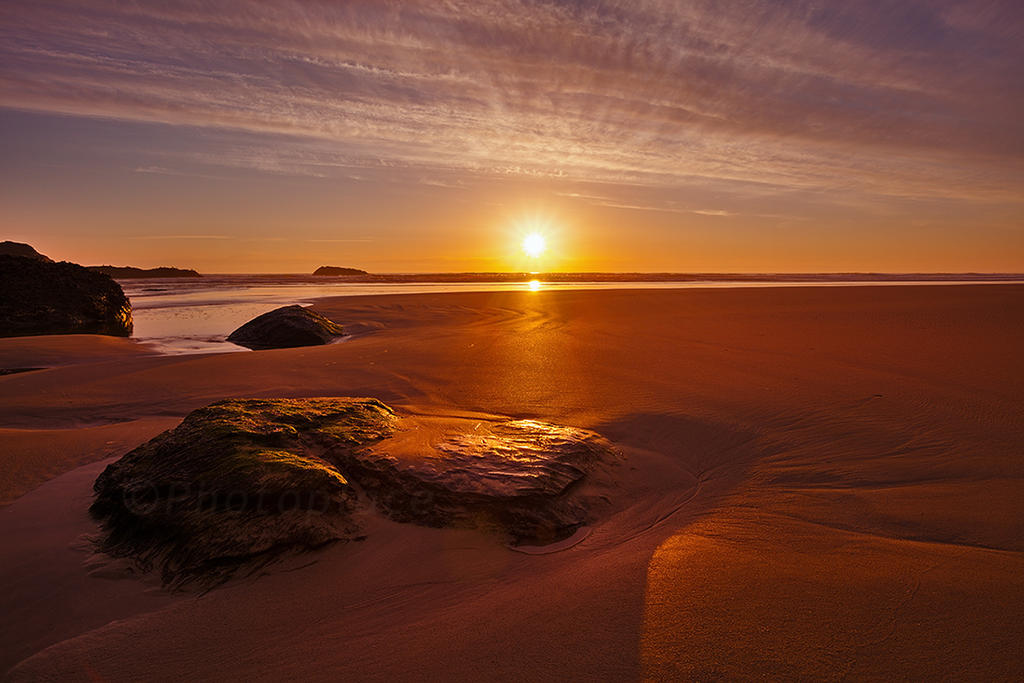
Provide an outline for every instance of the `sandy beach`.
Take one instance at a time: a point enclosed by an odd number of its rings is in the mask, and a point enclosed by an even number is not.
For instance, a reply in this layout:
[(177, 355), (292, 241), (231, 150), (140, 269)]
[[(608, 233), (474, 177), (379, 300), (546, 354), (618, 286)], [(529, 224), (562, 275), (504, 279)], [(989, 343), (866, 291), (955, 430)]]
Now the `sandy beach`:
[[(765, 672), (792, 679), (1019, 679), (1024, 658), (1024, 387), (1024, 285), (971, 285), (506, 292), (344, 297), (318, 300), (314, 308), (358, 334), (327, 346), (225, 354), (159, 356), (128, 340), (88, 335), (0, 339), (0, 368), (48, 368), (0, 377), (0, 613), (0, 670), (10, 680), (346, 679), (634, 680), (743, 679)], [(117, 564), (89, 552), (91, 485), (105, 464), (180, 421), (190, 411), (224, 397), (376, 396), (404, 415), (529, 417), (594, 430), (609, 439), (625, 458), (607, 491), (608, 513), (574, 542), (536, 553), (518, 552), (479, 532), (415, 527), (377, 518), (369, 539), (291, 558), (207, 593), (167, 593), (150, 577), (125, 576)]]

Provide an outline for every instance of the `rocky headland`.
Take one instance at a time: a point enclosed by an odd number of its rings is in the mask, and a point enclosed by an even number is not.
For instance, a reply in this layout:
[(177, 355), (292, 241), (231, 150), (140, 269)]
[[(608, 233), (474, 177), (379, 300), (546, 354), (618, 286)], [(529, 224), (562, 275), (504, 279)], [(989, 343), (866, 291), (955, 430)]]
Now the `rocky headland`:
[(146, 269), (131, 267), (121, 267), (106, 265), (99, 266), (87, 266), (88, 270), (107, 275), (112, 278), (119, 279), (178, 278), (196, 278), (203, 276), (193, 269), (184, 269), (172, 267), (161, 267)]
[(0, 244), (0, 255), (15, 256), (45, 262), (52, 262), (52, 259), (36, 251), (31, 245), (10, 241), (2, 241)]
[(119, 285), (108, 276), (93, 272), (77, 264), (66, 262), (55, 263), (29, 247), (33, 254), (21, 255), (0, 254), (0, 336), (14, 336), (56, 334), (99, 334), (119, 336), (130, 336), (132, 329), (132, 314), (130, 302)]

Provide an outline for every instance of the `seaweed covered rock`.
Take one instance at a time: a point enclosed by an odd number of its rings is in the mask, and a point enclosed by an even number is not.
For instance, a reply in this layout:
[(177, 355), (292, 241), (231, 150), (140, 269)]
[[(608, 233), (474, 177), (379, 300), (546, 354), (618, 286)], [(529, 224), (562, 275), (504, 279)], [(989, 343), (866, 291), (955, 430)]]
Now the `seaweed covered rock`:
[(395, 420), (392, 410), (374, 399), (325, 399), (245, 399), (221, 401), (190, 413), (179, 426), (154, 438), (107, 467), (94, 484), (95, 499), (90, 511), (105, 530), (98, 549), (114, 556), (132, 558), (145, 568), (159, 568), (165, 583), (173, 585), (196, 580), (206, 585), (230, 577), (241, 565), (266, 562), (282, 552), (315, 548), (332, 541), (356, 538), (361, 530), (351, 514), (357, 506), (356, 494), (346, 477), (320, 455), (327, 447), (337, 453), (363, 446), (391, 434)]
[(0, 255), (0, 336), (13, 336), (55, 334), (100, 334), (118, 336), (130, 336), (132, 329), (131, 306), (121, 287), (108, 276), (90, 271), (82, 266), (67, 262), (54, 263), (40, 258)]
[(360, 538), (360, 513), (374, 506), (395, 521), (431, 526), (469, 527), (488, 531), (513, 544), (549, 543), (563, 539), (593, 519), (603, 497), (592, 476), (617, 457), (610, 444), (593, 432), (528, 420), (451, 418), (416, 416), (400, 417), (376, 399), (316, 398), (312, 399), (237, 399), (221, 401), (191, 413), (180, 425), (132, 451), (104, 471), (94, 484), (95, 500), (90, 510), (104, 529), (98, 548), (114, 556), (131, 558), (144, 569), (159, 568), (166, 584), (200, 583), (208, 586), (227, 579), (243, 566), (258, 566), (283, 553), (314, 549), (329, 542)]
[(343, 334), (342, 327), (320, 314), (298, 305), (292, 305), (279, 308), (259, 316), (241, 326), (227, 337), (228, 341), (254, 350), (321, 345), (326, 344)]

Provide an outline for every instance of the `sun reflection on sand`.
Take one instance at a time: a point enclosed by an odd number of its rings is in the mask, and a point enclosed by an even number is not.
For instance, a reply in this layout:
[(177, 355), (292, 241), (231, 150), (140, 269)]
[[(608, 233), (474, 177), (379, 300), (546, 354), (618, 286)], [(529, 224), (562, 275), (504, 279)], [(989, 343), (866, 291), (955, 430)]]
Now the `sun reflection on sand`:
[(530, 291), (538, 291), (541, 289), (542, 283), (538, 280), (530, 280), (527, 284)]

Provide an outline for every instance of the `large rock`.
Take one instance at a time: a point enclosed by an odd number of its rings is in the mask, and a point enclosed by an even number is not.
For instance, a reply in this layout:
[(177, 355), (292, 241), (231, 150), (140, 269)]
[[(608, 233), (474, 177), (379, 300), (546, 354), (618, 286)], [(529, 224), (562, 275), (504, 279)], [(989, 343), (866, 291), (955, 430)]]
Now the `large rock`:
[(313, 549), (332, 541), (362, 538), (361, 516), (372, 506), (398, 522), (483, 529), (512, 544), (537, 544), (561, 540), (592, 520), (602, 495), (588, 488), (594, 476), (617, 457), (611, 445), (593, 432), (526, 420), (477, 420), (411, 416), (400, 418), (376, 399), (319, 398), (311, 399), (237, 399), (222, 401), (191, 413), (180, 425), (139, 447), (108, 467), (96, 480), (92, 512), (105, 530), (98, 548), (114, 556), (131, 558), (144, 569), (158, 568), (165, 582), (174, 585), (195, 581), (207, 585), (226, 580), (240, 568), (258, 566), (283, 553)]
[(54, 334), (101, 334), (119, 336), (130, 336), (132, 329), (131, 306), (121, 287), (108, 276), (92, 272), (76, 264), (65, 262), (56, 263), (32, 258), (4, 255), (0, 255), (0, 336), (12, 336)]
[(262, 349), (285, 348), (327, 344), (344, 333), (341, 326), (320, 314), (298, 305), (290, 305), (269, 312), (259, 316), (241, 326), (227, 337), (228, 341), (252, 349)]
[(315, 548), (331, 541), (357, 538), (360, 525), (351, 517), (357, 503), (356, 493), (344, 475), (321, 455), (328, 449), (338, 453), (357, 448), (391, 433), (395, 419), (391, 410), (376, 400), (334, 399), (258, 399), (222, 401), (192, 412), (179, 426), (142, 445), (105, 469), (94, 484), (95, 500), (90, 510), (106, 530), (98, 548), (114, 556), (132, 558), (145, 569), (158, 568), (165, 583), (216, 583), (231, 576), (240, 566), (262, 562), (283, 552)]

